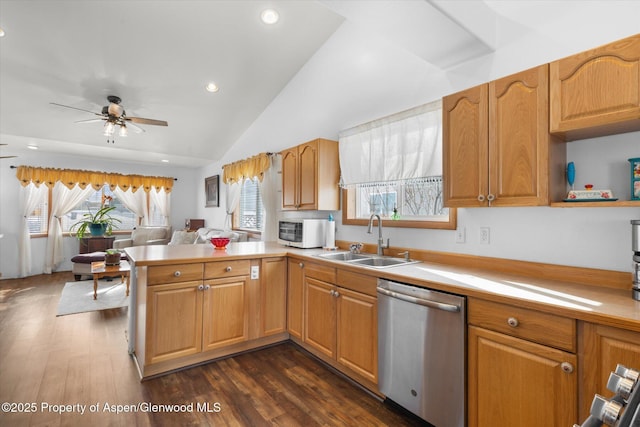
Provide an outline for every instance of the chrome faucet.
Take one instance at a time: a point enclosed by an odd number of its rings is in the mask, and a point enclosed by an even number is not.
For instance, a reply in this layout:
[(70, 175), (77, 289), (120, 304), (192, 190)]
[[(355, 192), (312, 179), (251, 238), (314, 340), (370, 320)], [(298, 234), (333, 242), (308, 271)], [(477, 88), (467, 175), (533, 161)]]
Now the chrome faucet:
[(389, 246), (389, 238), (385, 246), (384, 241), (382, 234), (382, 222), (380, 216), (377, 214), (371, 214), (368, 225), (368, 229), (367, 233), (371, 234), (372, 230), (373, 222), (374, 218), (377, 218), (378, 224), (378, 236), (377, 255), (384, 255), (383, 249), (388, 248)]

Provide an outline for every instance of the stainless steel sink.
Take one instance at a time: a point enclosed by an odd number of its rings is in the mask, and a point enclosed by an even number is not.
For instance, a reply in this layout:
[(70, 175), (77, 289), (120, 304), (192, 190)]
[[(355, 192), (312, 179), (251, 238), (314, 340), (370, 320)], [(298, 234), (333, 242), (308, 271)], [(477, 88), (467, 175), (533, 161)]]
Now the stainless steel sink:
[(370, 258), (373, 255), (365, 254), (359, 254), (348, 252), (333, 252), (335, 253), (321, 254), (317, 256), (326, 259), (338, 261), (350, 261)]
[(414, 260), (409, 260), (402, 258), (398, 258), (368, 254), (357, 254), (349, 252), (336, 252), (338, 253), (321, 254), (317, 255), (318, 257), (329, 260), (344, 262), (350, 264), (376, 268), (380, 269), (385, 268), (402, 265), (406, 265), (421, 262)]

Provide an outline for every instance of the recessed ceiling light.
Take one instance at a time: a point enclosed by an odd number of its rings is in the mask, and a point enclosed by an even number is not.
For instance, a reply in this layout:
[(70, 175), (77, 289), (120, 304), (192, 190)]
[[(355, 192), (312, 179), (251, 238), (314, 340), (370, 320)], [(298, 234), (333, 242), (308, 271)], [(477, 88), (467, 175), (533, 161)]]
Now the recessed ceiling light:
[(168, 163), (170, 161), (166, 159), (162, 159), (161, 162), (166, 163)]
[(32, 145), (28, 145), (27, 148), (33, 150), (38, 150), (38, 146)]
[(265, 9), (261, 14), (261, 18), (264, 23), (269, 25), (277, 23), (279, 19), (279, 15), (278, 12), (272, 9)]
[(219, 91), (219, 87), (213, 82), (211, 82), (206, 85), (206, 90), (213, 93)]

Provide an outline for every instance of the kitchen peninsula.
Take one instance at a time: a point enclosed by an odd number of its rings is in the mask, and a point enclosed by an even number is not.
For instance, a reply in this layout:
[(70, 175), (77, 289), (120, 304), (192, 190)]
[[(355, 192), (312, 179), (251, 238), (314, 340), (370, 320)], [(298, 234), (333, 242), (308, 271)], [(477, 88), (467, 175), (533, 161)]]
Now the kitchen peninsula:
[[(235, 242), (224, 250), (215, 250), (209, 245), (144, 246), (125, 249), (132, 263), (129, 338), (129, 350), (134, 355), (143, 379), (229, 355), (290, 339), (316, 356), (377, 394), (377, 338), (375, 281), (382, 278), (465, 296), (468, 302), (468, 396), (470, 421), (483, 401), (484, 378), (488, 371), (486, 354), (492, 354), (505, 363), (517, 362), (536, 370), (538, 378), (531, 378), (526, 371), (519, 374), (541, 400), (548, 398), (550, 416), (569, 412), (568, 419), (584, 418), (594, 393), (606, 393), (606, 379), (612, 362), (640, 366), (640, 302), (631, 299), (631, 275), (626, 273), (421, 251), (411, 251), (411, 256), (423, 262), (382, 269), (359, 266), (316, 256), (327, 252), (320, 249), (298, 249), (265, 242)], [(359, 343), (368, 350), (345, 347), (352, 339), (343, 340), (333, 354), (318, 346), (315, 337), (309, 337), (307, 312), (322, 313), (303, 290), (312, 287), (317, 292), (324, 284), (333, 290), (333, 299), (359, 305), (360, 316), (348, 321), (351, 326), (341, 330), (339, 317), (330, 339), (340, 344), (340, 332), (356, 330)], [(555, 399), (554, 394), (533, 389), (539, 381), (550, 381), (568, 388), (568, 401)], [(335, 314), (340, 308), (324, 306)], [(407, 248), (392, 248), (394, 253)]]

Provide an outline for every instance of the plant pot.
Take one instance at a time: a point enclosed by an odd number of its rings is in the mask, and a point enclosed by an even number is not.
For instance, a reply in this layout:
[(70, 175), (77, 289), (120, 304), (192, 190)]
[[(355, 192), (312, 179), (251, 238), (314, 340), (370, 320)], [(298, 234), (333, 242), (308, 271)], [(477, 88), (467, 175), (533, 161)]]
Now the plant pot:
[(89, 228), (91, 236), (95, 237), (99, 237), (104, 235), (106, 231), (106, 224), (100, 223), (90, 223)]
[(114, 253), (112, 254), (108, 253), (106, 254), (105, 255), (105, 265), (109, 266), (120, 265), (121, 255), (120, 253)]

